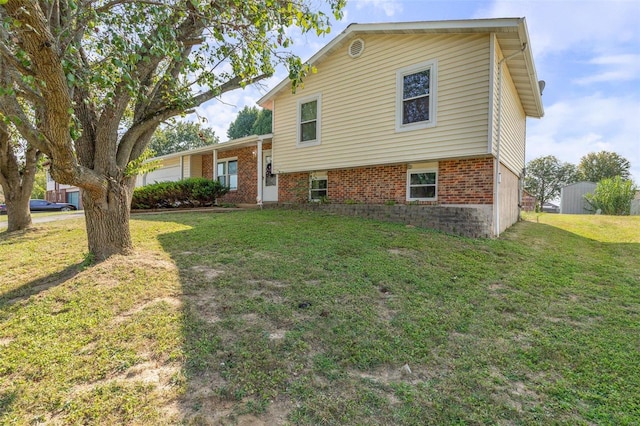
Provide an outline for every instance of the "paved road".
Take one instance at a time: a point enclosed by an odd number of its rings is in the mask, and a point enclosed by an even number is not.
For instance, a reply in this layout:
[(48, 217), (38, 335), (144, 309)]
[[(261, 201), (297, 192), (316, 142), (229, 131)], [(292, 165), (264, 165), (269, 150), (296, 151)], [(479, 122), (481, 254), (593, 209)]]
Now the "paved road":
[[(41, 223), (52, 222), (54, 221), (71, 219), (83, 217), (84, 215), (84, 211), (77, 211), (77, 212), (61, 214), (51, 215), (42, 216), (37, 212), (32, 213), (32, 221), (34, 224)], [(0, 224), (0, 230), (1, 230), (7, 227), (7, 222), (3, 220)], [(6, 215), (2, 217), (6, 219)]]

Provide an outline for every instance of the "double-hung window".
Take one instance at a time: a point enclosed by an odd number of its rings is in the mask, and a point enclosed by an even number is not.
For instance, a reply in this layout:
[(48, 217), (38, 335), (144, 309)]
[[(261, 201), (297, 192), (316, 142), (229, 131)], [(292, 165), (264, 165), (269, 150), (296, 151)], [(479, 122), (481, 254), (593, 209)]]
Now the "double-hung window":
[(307, 146), (320, 144), (321, 103), (321, 95), (310, 97), (298, 101), (298, 123), (297, 142), (299, 146)]
[(313, 201), (320, 201), (328, 197), (328, 178), (326, 172), (316, 172), (311, 176), (310, 181), (310, 193), (309, 198)]
[(217, 166), (217, 178), (220, 183), (224, 186), (228, 186), (230, 190), (237, 190), (238, 186), (238, 163), (237, 159), (224, 160), (218, 161)]
[(410, 169), (407, 173), (407, 201), (435, 201), (437, 198), (437, 169)]
[(397, 75), (396, 124), (396, 131), (403, 131), (431, 127), (435, 125), (435, 118), (436, 98), (435, 93), (436, 71), (436, 63), (434, 60), (398, 70)]

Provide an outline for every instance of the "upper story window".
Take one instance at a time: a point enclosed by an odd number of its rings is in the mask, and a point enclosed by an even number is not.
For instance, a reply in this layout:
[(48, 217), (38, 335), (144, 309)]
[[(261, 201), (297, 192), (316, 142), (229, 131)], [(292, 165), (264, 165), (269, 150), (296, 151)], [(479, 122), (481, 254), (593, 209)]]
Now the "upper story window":
[(228, 186), (230, 190), (237, 190), (238, 186), (238, 163), (237, 159), (230, 159), (228, 160), (222, 160), (218, 161), (217, 166), (217, 178), (220, 183), (225, 186)]
[(401, 69), (397, 73), (397, 94), (396, 117), (396, 131), (403, 131), (431, 127), (435, 125), (435, 109), (436, 61), (430, 61)]
[(299, 146), (307, 146), (320, 144), (320, 133), (321, 99), (320, 95), (303, 99), (298, 101), (298, 135), (297, 142)]

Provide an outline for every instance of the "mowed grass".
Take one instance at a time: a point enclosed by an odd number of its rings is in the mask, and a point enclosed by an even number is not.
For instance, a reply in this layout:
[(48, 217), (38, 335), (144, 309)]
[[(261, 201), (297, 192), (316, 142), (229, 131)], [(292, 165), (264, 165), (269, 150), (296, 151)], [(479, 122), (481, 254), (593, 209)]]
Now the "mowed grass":
[(84, 221), (72, 220), (40, 225), (27, 232), (0, 236), (0, 424), (291, 424), (314, 425), (538, 424), (639, 424), (640, 414), (640, 217), (532, 215), (496, 240), (473, 240), (401, 225), (303, 212), (266, 210), (223, 213), (188, 213), (135, 216), (131, 223), (137, 251), (132, 257), (116, 257), (95, 266), (86, 261)]

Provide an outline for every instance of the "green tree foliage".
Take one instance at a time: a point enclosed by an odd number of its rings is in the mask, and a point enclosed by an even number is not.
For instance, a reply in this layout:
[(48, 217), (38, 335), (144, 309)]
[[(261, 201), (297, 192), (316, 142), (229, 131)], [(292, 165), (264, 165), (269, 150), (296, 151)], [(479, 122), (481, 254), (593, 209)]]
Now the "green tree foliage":
[(35, 175), (34, 185), (31, 194), (31, 198), (36, 199), (44, 199), (46, 195), (46, 187), (47, 181), (46, 172), (43, 168), (39, 168)]
[(252, 127), (251, 134), (259, 135), (263, 135), (272, 133), (272, 111), (267, 109), (261, 109), (255, 122)]
[(214, 131), (209, 128), (203, 128), (199, 123), (189, 122), (179, 122), (173, 125), (170, 124), (159, 128), (155, 131), (150, 143), (149, 148), (155, 152), (155, 155), (160, 156), (173, 153), (202, 147), (214, 144), (219, 142), (219, 138), (215, 135)]
[(624, 179), (620, 176), (616, 176), (612, 178), (605, 178), (598, 182), (594, 192), (585, 195), (585, 199), (594, 212), (600, 210), (602, 214), (613, 215), (630, 215), (630, 210), (631, 202), (634, 198), (635, 194), (638, 189), (632, 181)]
[(264, 109), (259, 109), (256, 107), (249, 107), (245, 106), (238, 114), (235, 120), (231, 123), (227, 132), (227, 137), (230, 139), (236, 139), (251, 135), (260, 135), (272, 133), (272, 111)]
[(612, 178), (619, 176), (623, 179), (629, 179), (630, 175), (630, 163), (627, 159), (614, 152), (602, 151), (597, 153), (590, 153), (582, 157), (577, 167), (580, 180), (595, 182), (599, 182), (603, 179), (608, 178)]
[(235, 120), (231, 123), (227, 132), (227, 137), (230, 139), (236, 139), (251, 135), (254, 124), (258, 117), (259, 111), (257, 107), (251, 107), (245, 106), (238, 114)]
[(559, 195), (562, 187), (577, 180), (576, 168), (573, 164), (560, 162), (555, 156), (546, 156), (537, 158), (529, 162), (526, 167), (525, 188), (528, 192), (536, 197), (539, 203), (537, 209), (541, 212), (543, 204)]
[[(114, 254), (129, 254), (133, 249), (129, 226), (129, 211), (135, 178), (127, 172), (127, 165), (142, 155), (159, 125), (229, 91), (244, 87), (272, 75), (277, 64), (287, 66), (294, 90), (312, 68), (287, 50), (293, 41), (291, 27), (321, 35), (329, 33), (331, 16), (341, 18), (346, 0), (219, 0), (213, 1), (179, 0), (154, 1), (138, 0), (90, 1), (64, 0), (47, 1), (12, 0), (0, 2), (0, 115), (10, 121), (32, 148), (49, 157), (51, 175), (57, 182), (82, 187), (89, 251), (95, 259), (102, 260)], [(327, 3), (331, 13), (323, 12), (320, 3)]]

